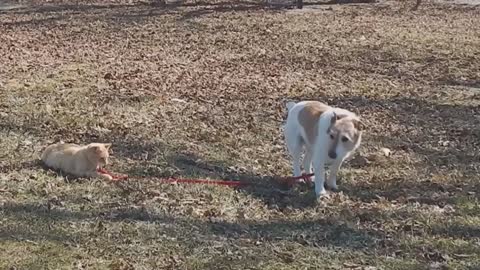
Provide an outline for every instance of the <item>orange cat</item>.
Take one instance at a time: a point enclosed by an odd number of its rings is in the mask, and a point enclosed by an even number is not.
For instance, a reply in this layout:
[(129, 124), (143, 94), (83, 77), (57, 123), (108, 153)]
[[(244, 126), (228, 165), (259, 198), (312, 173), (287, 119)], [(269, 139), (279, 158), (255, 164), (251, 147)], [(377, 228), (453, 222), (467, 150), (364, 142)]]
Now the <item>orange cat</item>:
[(96, 170), (108, 164), (109, 153), (108, 152), (112, 144), (93, 143), (84, 146), (73, 144), (57, 143), (47, 147), (42, 154), (41, 159), (48, 167), (68, 173), (78, 177), (100, 177), (105, 179), (112, 180), (110, 175), (100, 173)]

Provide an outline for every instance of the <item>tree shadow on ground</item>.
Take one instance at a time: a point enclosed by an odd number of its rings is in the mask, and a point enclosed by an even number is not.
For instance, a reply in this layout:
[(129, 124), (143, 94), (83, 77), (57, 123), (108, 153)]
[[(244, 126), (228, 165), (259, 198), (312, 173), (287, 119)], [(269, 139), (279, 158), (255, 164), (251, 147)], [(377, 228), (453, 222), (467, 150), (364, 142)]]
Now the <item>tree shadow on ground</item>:
[(174, 13), (174, 9), (170, 7), (154, 7), (141, 3), (127, 5), (119, 4), (109, 4), (98, 2), (99, 3), (80, 4), (43, 4), (30, 6), (15, 10), (4, 11), (0, 11), (0, 15), (15, 15), (15, 17), (11, 17), (11, 21), (2, 22), (2, 25), (6, 27), (25, 26), (56, 26), (58, 22), (67, 22), (72, 23), (78, 20), (85, 22), (106, 21), (115, 24), (122, 22), (138, 21), (150, 17), (156, 17)]
[[(263, 1), (257, 1), (183, 1), (170, 3), (161, 1), (143, 2), (137, 2), (130, 4), (118, 4), (104, 3), (100, 1), (90, 2), (80, 2), (48, 3), (25, 5), (14, 9), (0, 10), (0, 15), (14, 14), (18, 17), (25, 15), (36, 15), (35, 18), (2, 23), (6, 26), (38, 25), (55, 23), (58, 21), (64, 21), (71, 20), (73, 15), (89, 15), (81, 17), (81, 21), (113, 20), (113, 22), (132, 20), (134, 21), (146, 18), (173, 14), (182, 11), (182, 20), (186, 20), (203, 16), (212, 13), (239, 12), (245, 12), (261, 10), (265, 10), (278, 11), (291, 8), (295, 5), (294, 1), (273, 2)], [(326, 2), (309, 2), (303, 4), (306, 6), (344, 4), (372, 3), (372, 0), (333, 0)]]
[[(227, 1), (215, 3), (210, 3), (206, 1), (183, 4), (180, 6), (185, 7), (193, 7), (197, 8), (196, 10), (188, 11), (182, 16), (182, 20), (186, 20), (203, 16), (209, 14), (214, 13), (237, 12), (244, 12), (261, 10), (280, 11), (294, 8), (297, 2), (293, 0), (291, 1), (283, 1), (279, 2), (271, 1), (245, 1), (233, 2)], [(331, 5), (344, 4), (372, 3), (376, 0), (332, 0), (325, 2), (306, 2), (302, 4), (306, 7), (311, 6)]]
[(480, 238), (480, 227), (472, 224), (468, 225), (451, 224), (451, 225), (447, 227), (447, 226), (440, 228), (433, 228), (433, 234), (437, 235), (450, 237), (455, 238), (469, 239), (476, 238)]
[[(62, 224), (70, 224), (80, 222), (90, 222), (97, 225), (100, 221), (107, 222), (113, 226), (118, 222), (148, 222), (158, 227), (158, 234), (166, 234), (173, 238), (188, 239), (199, 246), (219, 236), (225, 239), (248, 239), (254, 243), (258, 241), (266, 242), (287, 240), (314, 247), (338, 247), (354, 249), (366, 249), (376, 244), (377, 240), (385, 237), (378, 232), (374, 231), (363, 231), (342, 221), (331, 218), (322, 218), (297, 221), (285, 221), (281, 220), (264, 222), (248, 221), (230, 222), (212, 219), (197, 219), (156, 213), (149, 209), (129, 206), (121, 207), (106, 207), (100, 212), (74, 211), (58, 206), (51, 208), (46, 206), (26, 203), (7, 203), (0, 207), (0, 211), (5, 220), (15, 220), (15, 226), (5, 226), (0, 232), (0, 241), (12, 240), (23, 241), (54, 241), (62, 243), (73, 242), (80, 243), (89, 241), (89, 236), (81, 234), (73, 230), (65, 231), (57, 227)], [(52, 228), (51, 224), (56, 224)]]

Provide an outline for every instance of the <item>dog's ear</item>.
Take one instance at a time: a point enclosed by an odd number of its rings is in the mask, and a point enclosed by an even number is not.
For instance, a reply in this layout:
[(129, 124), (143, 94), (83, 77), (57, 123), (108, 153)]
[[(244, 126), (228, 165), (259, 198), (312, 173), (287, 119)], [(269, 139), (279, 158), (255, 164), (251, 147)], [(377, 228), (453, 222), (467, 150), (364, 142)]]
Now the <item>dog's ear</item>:
[(365, 127), (365, 125), (362, 121), (358, 119), (354, 119), (353, 122), (355, 128), (359, 131), (363, 131)]
[(334, 112), (333, 111), (333, 116), (332, 116), (330, 124), (332, 125), (330, 126), (334, 125), (339, 118), (337, 114)]
[(338, 118), (338, 115), (334, 112), (333, 111), (333, 115), (330, 121), (330, 125), (327, 130), (326, 133), (329, 134), (331, 130), (332, 126), (334, 126)]

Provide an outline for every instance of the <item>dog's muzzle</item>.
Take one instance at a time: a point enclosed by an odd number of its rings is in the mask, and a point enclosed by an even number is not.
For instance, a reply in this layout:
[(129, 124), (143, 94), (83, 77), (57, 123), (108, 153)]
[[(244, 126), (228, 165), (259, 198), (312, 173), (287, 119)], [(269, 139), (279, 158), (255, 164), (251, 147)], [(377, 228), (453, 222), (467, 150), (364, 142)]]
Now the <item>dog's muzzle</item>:
[(329, 151), (328, 154), (329, 158), (334, 159), (338, 158), (337, 157), (337, 156), (336, 152), (332, 151)]

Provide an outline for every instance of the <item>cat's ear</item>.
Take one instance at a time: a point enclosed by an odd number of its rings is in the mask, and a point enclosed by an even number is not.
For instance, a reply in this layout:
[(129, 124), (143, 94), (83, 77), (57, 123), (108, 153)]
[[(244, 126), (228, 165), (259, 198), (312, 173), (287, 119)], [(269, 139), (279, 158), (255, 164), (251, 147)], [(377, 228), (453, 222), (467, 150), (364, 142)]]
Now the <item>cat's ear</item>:
[(102, 151), (101, 147), (97, 145), (92, 146), (90, 147), (93, 151), (97, 153), (101, 153)]
[(96, 144), (92, 144), (88, 146), (88, 149), (92, 150), (93, 152), (100, 153), (102, 152), (101, 146), (97, 144), (96, 146)]
[(106, 143), (108, 144), (104, 144), (104, 147), (108, 150), (111, 148), (112, 144), (110, 143)]

